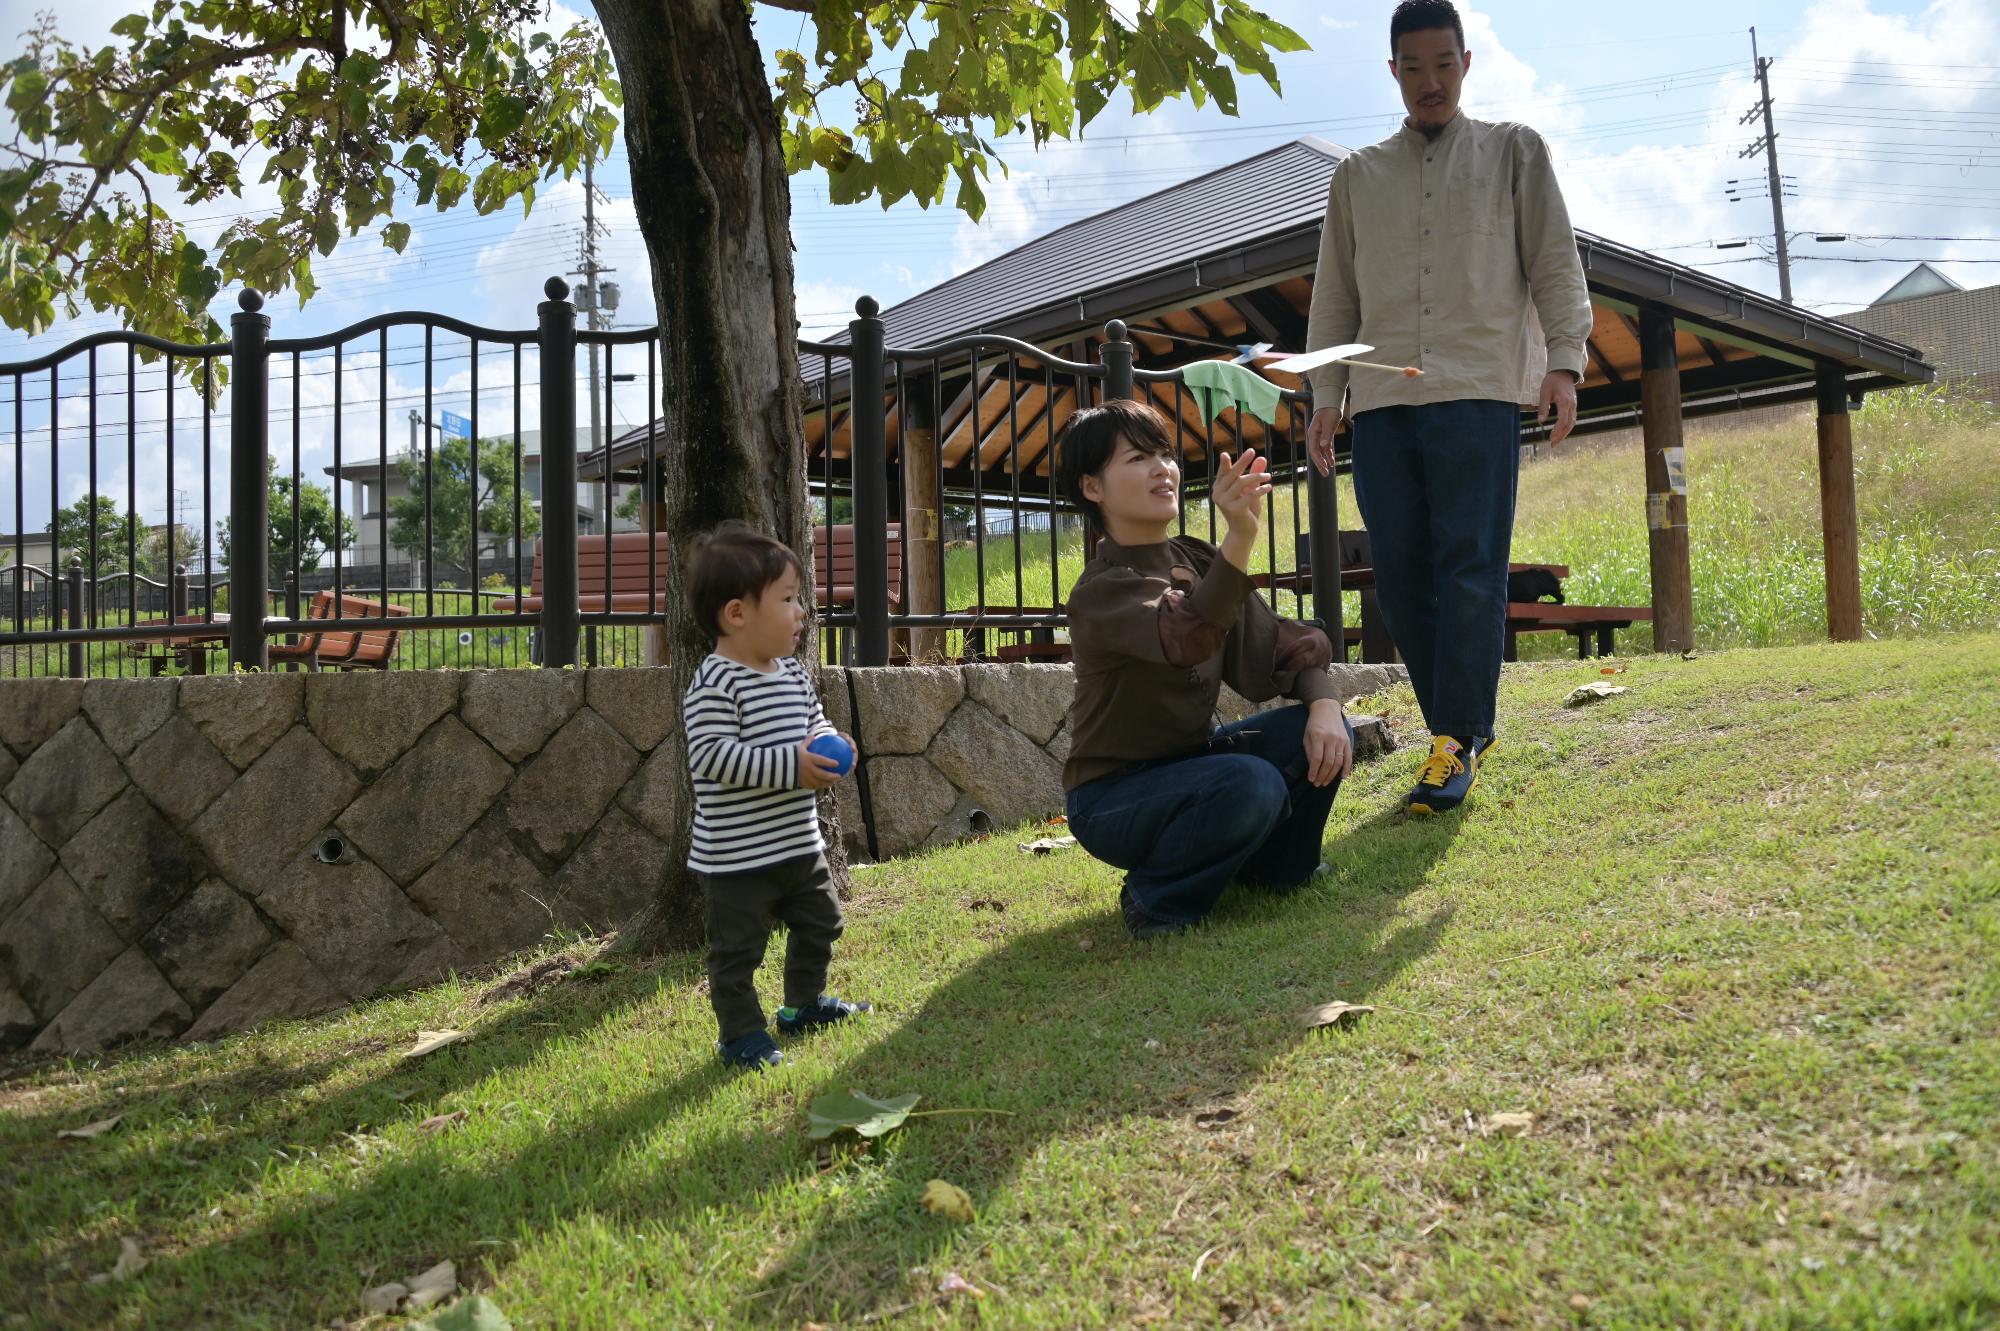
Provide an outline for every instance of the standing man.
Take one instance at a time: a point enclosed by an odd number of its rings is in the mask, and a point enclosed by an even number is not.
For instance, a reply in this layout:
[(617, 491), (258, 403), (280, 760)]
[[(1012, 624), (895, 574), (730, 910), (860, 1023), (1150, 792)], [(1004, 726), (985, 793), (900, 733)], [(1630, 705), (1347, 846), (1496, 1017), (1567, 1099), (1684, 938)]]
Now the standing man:
[(1370, 537), (1379, 603), (1435, 740), (1406, 806), (1415, 813), (1444, 812), (1463, 803), (1494, 740), (1495, 698), (1504, 645), (1510, 543), (1515, 511), (1520, 409), (1529, 403), (1556, 417), (1552, 446), (1572, 429), (1592, 315), (1574, 236), (1544, 141), (1527, 126), (1475, 121), (1459, 113), (1462, 80), (1472, 67), (1460, 17), (1449, 0), (1403, 0), (1391, 17), (1391, 68), (1409, 115), (1393, 137), (1345, 157), (1331, 183), (1310, 314), (1308, 350), (1353, 341), (1373, 344), (1384, 361), (1423, 368), (1415, 379), (1334, 364), (1312, 373), (1315, 410), (1308, 432), (1312, 461), (1323, 475), (1332, 470), (1335, 434), (1343, 417), (1351, 422), (1354, 489)]

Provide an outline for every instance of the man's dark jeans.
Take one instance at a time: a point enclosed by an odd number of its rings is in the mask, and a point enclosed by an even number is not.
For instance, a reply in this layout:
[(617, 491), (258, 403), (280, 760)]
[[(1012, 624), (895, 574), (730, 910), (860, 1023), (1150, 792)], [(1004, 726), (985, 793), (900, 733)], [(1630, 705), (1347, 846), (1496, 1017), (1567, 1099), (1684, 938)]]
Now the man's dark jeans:
[(755, 989), (754, 973), (764, 960), (774, 920), (788, 927), (784, 982), (785, 1006), (810, 1007), (823, 993), (833, 945), (844, 929), (835, 883), (823, 853), (797, 857), (755, 870), (720, 874), (696, 873), (707, 899), (709, 989), (724, 1043), (765, 1027), (766, 1019)]
[(1207, 916), (1232, 878), (1270, 890), (1286, 891), (1306, 884), (1318, 867), (1326, 822), (1340, 782), (1311, 786), (1303, 738), (1309, 707), (1297, 705), (1273, 709), (1217, 731), (1206, 753), (1159, 762), (1087, 783), (1068, 793), (1069, 830), (1093, 857), (1127, 871), (1123, 898), (1129, 925), (1140, 935), (1193, 925)]
[(1499, 671), (1504, 652), (1508, 569), (1517, 490), (1520, 409), (1511, 402), (1461, 400), (1435, 404), (1378, 408), (1360, 413), (1353, 423), (1353, 474), (1356, 498), (1369, 535), (1380, 610), (1407, 668), (1428, 728), (1435, 735), (1492, 736)]

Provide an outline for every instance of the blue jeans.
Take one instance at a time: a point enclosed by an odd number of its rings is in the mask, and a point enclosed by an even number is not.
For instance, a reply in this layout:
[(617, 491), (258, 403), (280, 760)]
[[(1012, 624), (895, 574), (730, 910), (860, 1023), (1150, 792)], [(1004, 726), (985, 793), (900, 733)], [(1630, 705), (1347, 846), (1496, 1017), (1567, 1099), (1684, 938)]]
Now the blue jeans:
[(1318, 867), (1325, 825), (1340, 782), (1311, 786), (1303, 739), (1309, 708), (1296, 705), (1274, 709), (1217, 730), (1206, 753), (1158, 762), (1084, 784), (1069, 793), (1066, 803), (1070, 831), (1093, 857), (1127, 871), (1122, 901), (1129, 926), (1141, 935), (1192, 925), (1205, 919), (1232, 878), (1266, 890), (1287, 891), (1306, 884)]
[(1370, 540), (1378, 601), (1388, 629), (1407, 668), (1428, 728), (1435, 735), (1492, 736), (1499, 674), (1504, 652), (1508, 568), (1517, 489), (1520, 414), (1517, 405), (1495, 400), (1461, 400), (1427, 405), (1385, 407), (1362, 412), (1353, 421), (1353, 475), (1356, 497)]

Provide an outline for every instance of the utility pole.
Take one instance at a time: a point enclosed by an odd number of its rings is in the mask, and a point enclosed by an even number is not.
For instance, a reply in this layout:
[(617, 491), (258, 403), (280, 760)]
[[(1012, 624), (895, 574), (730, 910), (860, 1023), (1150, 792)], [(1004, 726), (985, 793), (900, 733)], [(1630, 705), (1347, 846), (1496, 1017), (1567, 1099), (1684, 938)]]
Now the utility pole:
[(1782, 208), (1783, 182), (1779, 173), (1768, 71), (1773, 61), (1759, 56), (1755, 28), (1751, 27), (1753, 62), (1762, 97), (1740, 120), (1738, 124), (1748, 124), (1761, 115), (1763, 135), (1740, 152), (1739, 158), (1748, 159), (1761, 150), (1765, 152), (1782, 299), (1788, 304), (1793, 302), (1788, 243)]
[[(615, 284), (600, 284), (599, 275), (616, 271), (599, 264), (597, 245), (599, 230), (595, 217), (595, 192), (592, 160), (586, 155), (584, 166), (585, 203), (583, 232), (580, 244), (579, 268), (570, 275), (584, 278), (575, 293), (576, 304), (585, 313), (587, 329), (600, 332), (605, 326), (605, 316), (616, 304), (615, 296), (607, 303), (605, 295), (616, 290)], [(597, 344), (587, 345), (588, 368), (590, 439), (593, 448), (601, 441), (601, 404)]]

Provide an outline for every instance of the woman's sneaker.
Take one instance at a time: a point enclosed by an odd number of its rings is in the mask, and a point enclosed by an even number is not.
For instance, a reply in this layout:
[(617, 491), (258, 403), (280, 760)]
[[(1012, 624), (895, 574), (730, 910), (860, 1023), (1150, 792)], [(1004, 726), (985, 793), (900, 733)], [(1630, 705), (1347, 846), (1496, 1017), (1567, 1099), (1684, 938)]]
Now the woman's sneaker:
[(780, 1032), (789, 1036), (795, 1036), (872, 1011), (872, 1004), (865, 1002), (849, 1002), (830, 995), (822, 995), (812, 1005), (800, 1008), (788, 1015), (782, 1008), (777, 1016), (777, 1026)]
[(1406, 800), (1406, 807), (1412, 813), (1424, 815), (1447, 812), (1457, 808), (1476, 785), (1481, 757), (1492, 748), (1493, 741), (1489, 738), (1477, 741), (1471, 750), (1464, 749), (1457, 740), (1447, 736), (1436, 736), (1431, 751), (1420, 770), (1417, 784)]
[(784, 1062), (783, 1055), (767, 1029), (761, 1028), (748, 1034), (726, 1042), (718, 1042), (717, 1050), (724, 1063), (760, 1072), (780, 1065)]

